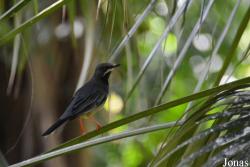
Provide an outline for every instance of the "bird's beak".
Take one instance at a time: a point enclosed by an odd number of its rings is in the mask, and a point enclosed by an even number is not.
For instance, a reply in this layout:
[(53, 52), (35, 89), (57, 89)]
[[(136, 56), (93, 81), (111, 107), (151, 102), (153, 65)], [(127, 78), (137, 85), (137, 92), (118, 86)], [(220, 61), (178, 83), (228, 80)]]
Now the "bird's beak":
[(104, 74), (104, 77), (106, 74), (110, 74), (113, 70), (115, 68), (120, 66), (120, 64), (112, 64), (112, 68), (111, 66)]
[(112, 68), (115, 68), (120, 66), (120, 64), (113, 64)]

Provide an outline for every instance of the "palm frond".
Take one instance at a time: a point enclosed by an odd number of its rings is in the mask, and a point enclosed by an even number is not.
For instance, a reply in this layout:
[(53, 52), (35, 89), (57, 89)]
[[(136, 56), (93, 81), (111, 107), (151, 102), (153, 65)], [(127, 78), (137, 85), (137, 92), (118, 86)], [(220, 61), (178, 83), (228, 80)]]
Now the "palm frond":
[[(205, 154), (210, 153), (213, 158), (211, 158), (206, 161), (201, 161), (208, 163), (205, 165), (217, 165), (215, 159), (217, 159), (219, 163), (222, 160), (218, 157), (224, 156), (224, 158), (229, 158), (236, 154), (240, 150), (234, 149), (233, 145), (241, 143), (240, 145), (248, 145), (247, 141), (249, 137), (249, 113), (250, 95), (248, 90), (243, 91), (230, 91), (227, 93), (225, 92), (221, 94), (216, 96), (209, 105), (205, 103), (196, 111), (186, 119), (184, 123), (177, 130), (173, 137), (168, 140), (164, 145), (158, 156), (153, 162), (150, 166), (161, 166), (161, 164), (168, 164), (172, 166), (176, 165), (181, 166), (188, 164), (192, 166), (192, 164), (198, 165), (196, 161), (193, 161)], [(183, 154), (184, 150), (187, 149), (187, 146), (192, 145), (209, 136), (215, 134), (213, 133), (220, 134), (218, 137), (204, 145), (195, 149), (189, 150), (189, 154)], [(206, 121), (220, 119), (222, 118), (229, 118), (227, 122), (217, 124), (204, 130), (200, 132), (190, 136), (193, 132), (198, 130), (197, 127), (203, 125), (205, 125)], [(219, 101), (224, 101), (229, 98), (233, 98), (235, 100), (224, 103), (222, 109), (220, 104), (218, 109), (223, 111), (213, 114), (206, 114), (213, 110), (216, 109), (211, 106), (216, 105)], [(232, 149), (233, 154), (225, 155), (228, 150), (229, 148)], [(172, 162), (173, 157), (178, 156), (175, 163)], [(198, 114), (201, 115), (201, 112), (205, 114), (202, 119)], [(226, 146), (228, 149), (222, 150), (220, 149)], [(172, 164), (167, 163), (171, 160)]]
[(0, 16), (0, 22), (10, 17), (16, 13), (30, 2), (32, 0), (21, 0), (19, 1), (14, 5), (7, 11), (1, 15)]
[(144, 73), (154, 57), (161, 46), (162, 42), (166, 39), (169, 33), (172, 29), (178, 20), (185, 12), (185, 8), (190, 4), (192, 3), (192, 0), (190, 0), (189, 3), (189, 4), (185, 4), (180, 7), (176, 12), (171, 19), (169, 23), (164, 30), (164, 31), (151, 51), (149, 55), (145, 61), (136, 78), (134, 83), (132, 87), (128, 93), (126, 99), (128, 99), (132, 94), (134, 90), (138, 84)]
[(175, 100), (166, 103), (149, 109), (135, 114), (127, 117), (123, 119), (110, 123), (107, 125), (101, 128), (100, 130), (87, 133), (86, 135), (75, 138), (65, 143), (60, 145), (54, 149), (52, 150), (54, 150), (71, 145), (82, 142), (89, 139), (101, 134), (102, 134), (110, 130), (121, 126), (137, 120), (143, 118), (156, 114), (160, 112), (167, 112), (168, 110), (169, 109), (174, 107), (188, 102), (206, 97), (215, 94), (219, 94), (219, 93), (229, 89), (237, 89), (243, 87), (247, 87), (248, 85), (244, 83), (246, 83), (250, 82), (250, 77), (244, 79), (233, 82), (217, 87), (204, 91), (199, 92), (192, 95), (188, 96)]
[(228, 55), (224, 61), (223, 65), (217, 76), (216, 80), (214, 84), (214, 86), (218, 85), (220, 83), (221, 79), (228, 67), (231, 61), (235, 54), (235, 52), (236, 50), (243, 33), (247, 26), (250, 18), (250, 9), (249, 7), (247, 11), (244, 16), (244, 17), (241, 22), (241, 24), (240, 24), (231, 46), (228, 52)]
[(119, 44), (117, 48), (114, 51), (111, 56), (109, 60), (111, 62), (116, 61), (119, 56), (121, 51), (128, 42), (129, 40), (134, 34), (145, 19), (151, 11), (153, 8), (156, 2), (156, 0), (151, 0), (149, 4), (147, 6), (143, 12), (136, 21), (133, 25), (129, 31), (123, 39)]
[(160, 103), (162, 98), (164, 95), (169, 86), (172, 79), (176, 71), (180, 64), (183, 60), (185, 56), (187, 51), (191, 44), (195, 36), (198, 32), (202, 24), (205, 20), (208, 15), (211, 8), (214, 2), (213, 0), (210, 0), (209, 3), (206, 8), (204, 12), (204, 16), (203, 14), (198, 20), (186, 42), (182, 48), (178, 57), (174, 64), (173, 68), (172, 68), (164, 82), (163, 86), (157, 98), (155, 103), (156, 105)]
[(36, 15), (23, 23), (19, 26), (12, 30), (2, 37), (0, 39), (0, 46), (4, 44), (13, 38), (18, 34), (22, 32), (29, 27), (33, 25), (42, 19), (48, 16), (60, 8), (70, 0), (64, 1), (66, 0), (58, 0), (53, 4), (48, 7), (40, 12)]
[(40, 163), (49, 159), (54, 158), (52, 157), (57, 157), (61, 155), (68, 154), (77, 150), (93, 146), (100, 144), (117, 140), (129, 137), (136, 136), (141, 134), (150, 133), (155, 131), (162, 130), (180, 125), (181, 123), (176, 124), (176, 122), (170, 122), (164, 124), (141, 128), (133, 130), (132, 130), (118, 134), (102, 137), (95, 139), (70, 146), (58, 149), (59, 150), (52, 151), (33, 158), (27, 160), (16, 164), (11, 165), (8, 167), (21, 167), (28, 166)]

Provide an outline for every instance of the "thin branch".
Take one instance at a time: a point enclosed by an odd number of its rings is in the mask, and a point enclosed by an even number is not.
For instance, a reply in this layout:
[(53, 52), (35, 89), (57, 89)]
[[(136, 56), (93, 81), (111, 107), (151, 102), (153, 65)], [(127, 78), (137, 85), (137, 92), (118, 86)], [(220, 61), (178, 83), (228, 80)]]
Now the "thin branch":
[[(240, 4), (241, 0), (239, 0), (235, 6), (234, 7), (231, 13), (226, 25), (225, 25), (224, 29), (219, 37), (219, 38), (215, 46), (215, 47), (212, 52), (210, 61), (209, 61), (204, 69), (203, 75), (202, 75), (197, 84), (193, 93), (195, 93), (199, 91), (205, 80), (208, 74), (210, 67), (212, 60), (213, 62), (213, 57), (218, 53), (219, 49), (220, 48), (223, 41), (230, 27), (235, 16), (237, 10)], [(192, 102), (191, 102), (186, 109), (186, 111), (192, 106)]]
[[(114, 30), (114, 26), (116, 18), (117, 5), (117, 1), (115, 1), (114, 4), (114, 9), (112, 17), (112, 21), (111, 25), (110, 36), (108, 48), (109, 51), (111, 46), (113, 34)], [(113, 2), (112, 3), (113, 5)]]
[(244, 52), (242, 53), (240, 57), (241, 57), (239, 62), (237, 63), (232, 71), (228, 76), (225, 82), (225, 83), (228, 82), (228, 81), (232, 75), (233, 75), (236, 70), (241, 64), (243, 61), (247, 59), (250, 54), (250, 41), (248, 45), (248, 46)]
[[(191, 137), (185, 141), (184, 141), (172, 150), (168, 152), (162, 157), (161, 156), (160, 160), (154, 165), (157, 166), (165, 161), (166, 159), (185, 146), (189, 145), (190, 144), (195, 144), (195, 142), (202, 139), (215, 132), (221, 133), (222, 131), (229, 130), (238, 127), (243, 124), (241, 123), (249, 119), (250, 115), (249, 114), (246, 116), (244, 116), (238, 119), (234, 120), (232, 120), (228, 122), (222, 124), (218, 124), (217, 126), (210, 128), (207, 129)], [(243, 133), (242, 135), (244, 135)]]
[[(22, 34), (18, 34), (15, 38), (14, 40), (13, 49), (13, 53), (11, 67), (11, 71), (8, 84), (7, 91), (7, 95), (10, 95), (12, 91), (16, 75), (18, 64), (19, 51), (21, 43), (21, 39), (20, 35)], [(17, 14), (17, 16), (16, 14), (14, 19), (15, 25), (15, 27), (18, 27), (20, 25), (21, 21), (21, 15)]]
[(96, 22), (98, 20), (100, 9), (102, 2), (102, 0), (98, 0), (98, 3), (96, 13)]
[[(147, 58), (142, 67), (140, 70), (139, 74), (138, 74), (136, 79), (135, 82), (130, 90), (127, 95), (126, 100), (131, 96), (133, 92), (140, 80), (148, 66), (153, 58), (156, 54), (156, 53), (161, 46), (162, 42), (166, 39), (169, 33), (172, 29), (178, 20), (185, 10), (186, 4), (183, 4), (181, 8), (180, 7), (171, 19), (169, 23), (166, 27), (164, 31), (159, 39), (150, 53), (147, 57)], [(190, 3), (192, 3), (192, 0), (190, 0)]]
[(14, 5), (7, 11), (0, 16), (0, 22), (10, 17), (17, 12), (32, 0), (22, 0), (20, 1), (19, 1)]
[(26, 160), (16, 164), (11, 165), (8, 167), (21, 167), (31, 165), (33, 165), (58, 156), (70, 153), (77, 150), (104, 143), (129, 137), (136, 136), (142, 134), (148, 133), (174, 127), (176, 126), (180, 126), (182, 124), (176, 124), (176, 122), (171, 122), (167, 123), (156, 125), (151, 126), (128, 131), (118, 134), (102, 137), (89, 141), (77, 144), (67, 147), (51, 152)]
[(27, 51), (27, 47), (26, 47), (24, 39), (22, 37), (22, 39), (24, 54), (26, 56), (28, 63), (28, 70), (30, 74), (30, 82), (31, 86), (30, 93), (30, 102), (27, 114), (26, 113), (25, 121), (19, 134), (16, 140), (13, 145), (9, 148), (7, 150), (5, 154), (7, 155), (8, 154), (15, 149), (17, 145), (20, 141), (22, 138), (23, 134), (24, 134), (27, 127), (29, 126), (31, 118), (32, 118), (32, 111), (34, 96), (34, 86), (33, 88), (34, 83), (33, 78), (34, 78), (34, 74), (31, 61), (28, 55)]
[[(92, 58), (92, 54), (94, 45), (95, 29), (95, 16), (93, 15), (92, 14), (90, 10), (87, 10), (88, 14), (86, 31), (85, 48), (84, 56), (83, 61), (82, 67), (79, 79), (75, 91), (79, 89), (84, 83), (86, 81), (89, 68)], [(90, 3), (91, 7), (92, 9), (93, 7), (94, 3)], [(85, 10), (83, 9), (82, 9), (83, 11)]]
[(248, 9), (243, 18), (240, 25), (234, 38), (233, 38), (234, 40), (231, 47), (230, 48), (227, 56), (226, 59), (225, 59), (222, 67), (218, 74), (215, 82), (214, 85), (215, 86), (219, 85), (220, 82), (223, 76), (227, 69), (230, 64), (233, 57), (237, 48), (239, 42), (248, 24), (250, 16), (250, 7), (248, 7)]
[(242, 86), (246, 87), (250, 86), (246, 83), (250, 83), (250, 77), (249, 77), (229, 83), (210, 89), (197, 93), (177, 99), (155, 107), (148, 109), (132, 115), (125, 118), (108, 124), (97, 131), (93, 131), (86, 134), (86, 135), (75, 138), (65, 143), (60, 145), (54, 149), (52, 150), (54, 150), (71, 145), (73, 144), (71, 143), (79, 143), (83, 141), (87, 140), (96, 136), (104, 133), (108, 131), (127, 124), (154, 114), (161, 112), (166, 112), (170, 111), (168, 109), (172, 108), (179, 105), (187, 103), (191, 101), (195, 100), (216, 94), (217, 94), (223, 91), (234, 88), (235, 89), (240, 87), (238, 86)]
[(1, 38), (0, 39), (0, 46), (7, 42), (13, 38), (18, 34), (23, 31), (28, 27), (29, 27), (33, 25), (42, 19), (48, 16), (60, 8), (65, 4), (72, 0), (59, 0), (57, 1), (45, 9), (43, 10), (33, 17), (26, 21), (18, 27), (8, 33)]
[(208, 4), (206, 9), (205, 9), (203, 17), (200, 17), (196, 24), (187, 40), (180, 53), (173, 67), (169, 73), (164, 83), (163, 87), (160, 92), (155, 103), (156, 105), (159, 104), (166, 91), (169, 86), (172, 79), (176, 71), (180, 64), (183, 60), (185, 56), (187, 51), (191, 44), (193, 40), (193, 39), (199, 30), (202, 24), (205, 20), (208, 15), (209, 12), (214, 2), (214, 0), (210, 0)]
[(136, 21), (135, 23), (124, 38), (123, 39), (119, 45), (115, 50), (111, 56), (109, 60), (109, 62), (111, 62), (116, 61), (119, 56), (121, 51), (128, 42), (129, 40), (137, 30), (140, 25), (141, 25), (145, 18), (151, 11), (155, 4), (157, 0), (151, 0), (151, 1), (143, 12), (140, 16)]

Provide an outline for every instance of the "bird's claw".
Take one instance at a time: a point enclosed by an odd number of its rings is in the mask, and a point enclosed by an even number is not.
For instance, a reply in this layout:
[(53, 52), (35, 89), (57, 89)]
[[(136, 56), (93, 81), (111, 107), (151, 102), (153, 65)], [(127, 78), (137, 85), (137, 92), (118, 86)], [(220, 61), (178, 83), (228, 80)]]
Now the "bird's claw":
[(100, 124), (96, 124), (96, 129), (97, 131), (101, 129), (102, 126)]

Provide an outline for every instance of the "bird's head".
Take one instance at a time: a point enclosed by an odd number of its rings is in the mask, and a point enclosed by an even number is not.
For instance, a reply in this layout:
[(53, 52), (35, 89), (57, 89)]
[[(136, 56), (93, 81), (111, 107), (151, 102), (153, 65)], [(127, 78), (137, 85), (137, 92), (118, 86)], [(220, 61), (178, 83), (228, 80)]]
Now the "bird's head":
[(104, 79), (108, 79), (113, 69), (121, 65), (119, 64), (103, 63), (99, 64), (98, 64), (95, 70), (95, 72), (94, 76), (100, 78)]

